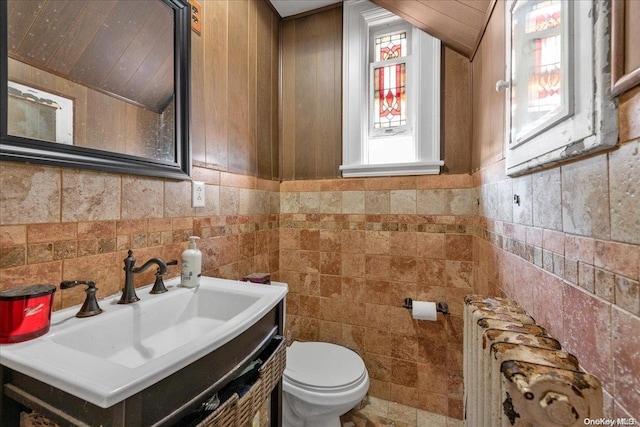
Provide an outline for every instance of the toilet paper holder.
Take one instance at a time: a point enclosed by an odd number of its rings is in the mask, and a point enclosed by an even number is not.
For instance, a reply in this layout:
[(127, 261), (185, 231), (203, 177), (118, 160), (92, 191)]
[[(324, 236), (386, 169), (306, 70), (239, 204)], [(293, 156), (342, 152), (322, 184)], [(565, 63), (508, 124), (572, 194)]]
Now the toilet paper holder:
[[(443, 314), (448, 315), (450, 314), (447, 303), (443, 301), (436, 303), (436, 311)], [(409, 310), (412, 310), (413, 306), (413, 302), (412, 298), (405, 298), (404, 301), (403, 307)]]

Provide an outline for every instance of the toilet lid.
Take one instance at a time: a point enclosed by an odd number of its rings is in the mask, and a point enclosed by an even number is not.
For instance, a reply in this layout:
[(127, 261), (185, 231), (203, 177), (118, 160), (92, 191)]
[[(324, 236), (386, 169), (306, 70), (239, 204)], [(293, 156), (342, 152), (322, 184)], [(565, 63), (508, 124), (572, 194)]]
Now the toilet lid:
[(357, 353), (344, 347), (329, 343), (313, 342), (299, 342), (295, 341), (287, 348), (286, 365), (284, 376), (289, 380), (303, 386), (315, 388), (328, 389), (344, 388), (358, 382), (366, 373), (364, 362)]

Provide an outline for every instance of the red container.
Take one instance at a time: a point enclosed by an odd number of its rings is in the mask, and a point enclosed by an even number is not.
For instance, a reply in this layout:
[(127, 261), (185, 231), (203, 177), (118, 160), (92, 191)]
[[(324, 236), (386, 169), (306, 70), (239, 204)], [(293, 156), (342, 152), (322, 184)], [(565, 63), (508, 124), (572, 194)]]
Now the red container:
[(17, 343), (41, 336), (49, 331), (52, 307), (53, 295), (57, 287), (53, 285), (31, 285), (24, 287), (14, 288), (0, 292), (0, 343)]

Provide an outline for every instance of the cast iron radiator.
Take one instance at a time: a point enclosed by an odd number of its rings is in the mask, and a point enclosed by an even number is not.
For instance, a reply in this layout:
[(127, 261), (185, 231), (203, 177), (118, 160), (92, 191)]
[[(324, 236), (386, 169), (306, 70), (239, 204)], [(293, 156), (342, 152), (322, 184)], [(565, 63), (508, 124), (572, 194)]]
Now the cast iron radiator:
[(602, 418), (602, 386), (596, 377), (581, 370), (576, 357), (562, 350), (560, 343), (548, 335), (545, 329), (538, 325), (515, 301), (504, 298), (469, 295), (465, 297), (464, 320), (464, 372), (465, 426), (470, 427), (506, 427), (511, 426), (528, 427), (583, 426), (585, 418)]

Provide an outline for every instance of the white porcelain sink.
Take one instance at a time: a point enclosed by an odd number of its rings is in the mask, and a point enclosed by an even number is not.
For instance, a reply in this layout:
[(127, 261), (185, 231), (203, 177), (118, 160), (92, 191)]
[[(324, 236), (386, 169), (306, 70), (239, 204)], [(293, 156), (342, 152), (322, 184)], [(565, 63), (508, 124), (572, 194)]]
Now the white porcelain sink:
[(0, 363), (97, 405), (106, 408), (140, 391), (175, 372), (230, 341), (257, 322), (283, 299), (287, 292), (287, 285), (276, 283), (270, 286), (213, 278), (203, 277), (199, 287), (191, 289), (178, 287), (179, 277), (165, 282), (170, 291), (159, 295), (148, 294), (150, 287), (136, 289), (141, 301), (131, 304), (117, 305), (120, 294), (99, 302), (104, 312), (97, 316), (81, 319), (74, 317), (80, 306), (53, 312), (50, 332), (36, 339), (21, 343), (0, 346)]

